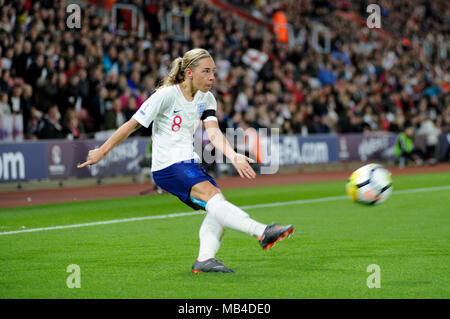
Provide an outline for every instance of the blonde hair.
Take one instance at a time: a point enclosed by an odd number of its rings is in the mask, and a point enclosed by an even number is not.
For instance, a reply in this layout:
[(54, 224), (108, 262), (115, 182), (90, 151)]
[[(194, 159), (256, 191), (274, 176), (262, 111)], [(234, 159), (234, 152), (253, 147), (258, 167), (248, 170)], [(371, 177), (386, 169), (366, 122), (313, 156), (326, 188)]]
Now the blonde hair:
[(200, 48), (196, 48), (186, 52), (183, 57), (179, 57), (174, 60), (171, 65), (171, 69), (167, 77), (163, 81), (161, 85), (157, 88), (160, 88), (180, 83), (184, 81), (185, 77), (185, 71), (188, 67), (192, 70), (198, 66), (200, 60), (204, 58), (211, 58), (211, 56), (207, 50)]

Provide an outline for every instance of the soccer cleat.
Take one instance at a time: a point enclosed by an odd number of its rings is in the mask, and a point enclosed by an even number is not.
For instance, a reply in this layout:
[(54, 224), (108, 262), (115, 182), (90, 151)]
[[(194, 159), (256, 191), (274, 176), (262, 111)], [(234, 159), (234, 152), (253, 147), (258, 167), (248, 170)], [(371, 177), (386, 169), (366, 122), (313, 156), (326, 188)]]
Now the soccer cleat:
[(230, 273), (234, 273), (234, 271), (228, 268), (221, 263), (221, 260), (217, 260), (213, 258), (211, 258), (201, 262), (197, 260), (196, 261), (192, 267), (192, 272), (195, 273), (215, 272)]
[(265, 251), (275, 246), (276, 242), (280, 241), (287, 237), (288, 237), (294, 233), (294, 227), (291, 225), (283, 226), (276, 224), (272, 224), (267, 226), (262, 235), (262, 236), (258, 238), (261, 246)]

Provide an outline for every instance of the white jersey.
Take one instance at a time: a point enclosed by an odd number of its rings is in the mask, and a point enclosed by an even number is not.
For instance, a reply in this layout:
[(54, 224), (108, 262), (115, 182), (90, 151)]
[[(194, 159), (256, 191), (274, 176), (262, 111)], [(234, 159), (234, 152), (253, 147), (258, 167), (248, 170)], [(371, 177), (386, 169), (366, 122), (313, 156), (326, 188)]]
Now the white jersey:
[(152, 171), (157, 171), (167, 167), (177, 162), (194, 159), (194, 134), (201, 121), (217, 121), (215, 114), (217, 108), (217, 104), (215, 98), (211, 92), (204, 93), (199, 90), (195, 93), (194, 99), (190, 102), (186, 100), (178, 84), (159, 89), (147, 99), (132, 117), (143, 126), (148, 127), (153, 121), (152, 136)]

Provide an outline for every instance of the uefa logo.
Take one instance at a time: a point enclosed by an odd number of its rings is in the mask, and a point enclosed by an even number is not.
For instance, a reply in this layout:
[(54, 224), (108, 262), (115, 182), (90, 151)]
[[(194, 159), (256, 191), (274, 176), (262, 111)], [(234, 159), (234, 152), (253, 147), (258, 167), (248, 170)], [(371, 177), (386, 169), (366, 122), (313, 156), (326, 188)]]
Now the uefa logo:
[(53, 163), (58, 165), (59, 164), (61, 163), (62, 157), (62, 151), (59, 145), (54, 145), (51, 150), (51, 155)]
[(62, 165), (63, 159), (63, 153), (61, 147), (58, 145), (53, 145), (50, 152), (51, 159), (52, 165), (51, 163), (48, 167), (49, 172), (52, 176), (59, 175), (64, 175), (66, 172), (66, 167), (63, 163)]

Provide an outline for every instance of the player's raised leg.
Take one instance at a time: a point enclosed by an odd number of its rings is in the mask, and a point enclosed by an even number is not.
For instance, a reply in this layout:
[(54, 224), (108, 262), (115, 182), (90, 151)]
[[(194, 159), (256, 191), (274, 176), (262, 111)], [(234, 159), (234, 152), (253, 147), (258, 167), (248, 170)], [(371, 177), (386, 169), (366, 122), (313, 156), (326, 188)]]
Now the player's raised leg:
[(224, 227), (243, 232), (256, 237), (261, 237), (267, 225), (262, 224), (250, 218), (250, 216), (238, 207), (227, 201), (217, 188), (208, 181), (205, 181), (194, 185), (191, 190), (191, 196), (206, 202), (205, 208), (208, 214), (209, 214), (213, 217)]
[(276, 224), (266, 225), (253, 220), (248, 214), (238, 207), (226, 200), (217, 188), (208, 181), (204, 181), (193, 186), (191, 190), (191, 196), (200, 199), (206, 203), (205, 207), (207, 214), (214, 218), (221, 226), (243, 232), (253, 236), (257, 237), (261, 245), (264, 250), (268, 249), (274, 246), (276, 242), (285, 238), (294, 232), (294, 228), (292, 225), (282, 226)]

